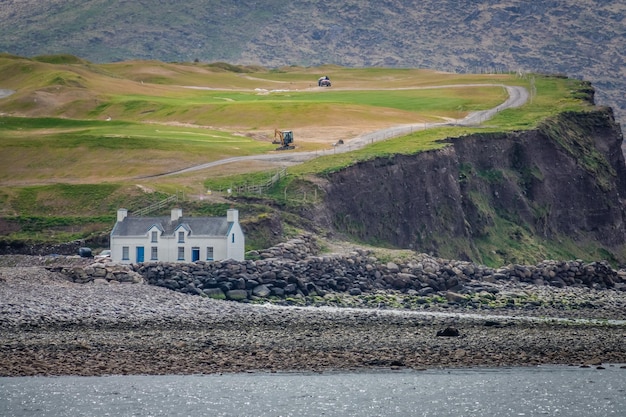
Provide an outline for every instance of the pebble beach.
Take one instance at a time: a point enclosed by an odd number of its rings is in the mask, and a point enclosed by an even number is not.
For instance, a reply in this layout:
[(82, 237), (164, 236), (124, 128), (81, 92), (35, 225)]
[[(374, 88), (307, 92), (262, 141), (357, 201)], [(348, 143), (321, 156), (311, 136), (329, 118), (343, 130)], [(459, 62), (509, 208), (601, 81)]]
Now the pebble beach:
[[(377, 309), (282, 306), (233, 302), (185, 294), (146, 284), (80, 284), (68, 281), (65, 276), (41, 265), (35, 258), (24, 257), (0, 263), (0, 303), (0, 376), (65, 375), (196, 374), (235, 372), (313, 371), (455, 367), (561, 364), (600, 367), (607, 363), (626, 364), (626, 291), (537, 287), (535, 291), (545, 296), (577, 299), (582, 307), (571, 311), (546, 308), (529, 312), (510, 309), (471, 312), (453, 306), (417, 311), (381, 307)], [(524, 291), (534, 290), (526, 284)]]

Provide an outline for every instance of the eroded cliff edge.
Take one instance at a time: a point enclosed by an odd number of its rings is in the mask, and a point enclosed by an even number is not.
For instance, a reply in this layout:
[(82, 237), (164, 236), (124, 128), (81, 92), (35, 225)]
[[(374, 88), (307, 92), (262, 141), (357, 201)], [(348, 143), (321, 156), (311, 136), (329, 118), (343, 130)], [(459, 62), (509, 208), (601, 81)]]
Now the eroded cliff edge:
[(513, 262), (529, 262), (549, 258), (582, 257), (624, 262), (626, 252), (624, 199), (626, 195), (626, 167), (621, 149), (623, 136), (610, 108), (597, 108), (592, 112), (564, 113), (545, 121), (535, 130), (505, 133), (488, 133), (448, 139), (449, 147), (412, 155), (400, 155), (363, 162), (328, 176), (324, 185), (325, 199), (315, 217), (323, 218), (331, 230), (372, 244), (406, 248), (451, 258), (498, 264)]

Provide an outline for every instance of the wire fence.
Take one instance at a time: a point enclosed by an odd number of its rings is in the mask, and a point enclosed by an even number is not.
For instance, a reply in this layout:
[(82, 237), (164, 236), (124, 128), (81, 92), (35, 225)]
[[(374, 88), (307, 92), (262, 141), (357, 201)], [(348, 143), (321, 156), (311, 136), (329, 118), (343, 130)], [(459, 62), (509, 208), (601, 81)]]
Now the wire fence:
[(287, 169), (283, 167), (270, 175), (267, 179), (263, 180), (241, 183), (243, 184), (233, 184), (228, 188), (214, 190), (220, 192), (225, 192), (228, 194), (237, 193), (244, 194), (242, 193), (251, 194), (262, 194), (266, 192), (275, 184), (287, 176)]
[(173, 202), (178, 202), (179, 198), (178, 193), (175, 195), (173, 195), (165, 199), (158, 202), (152, 204), (146, 207), (132, 212), (133, 216), (143, 216), (150, 213), (160, 210), (169, 205)]

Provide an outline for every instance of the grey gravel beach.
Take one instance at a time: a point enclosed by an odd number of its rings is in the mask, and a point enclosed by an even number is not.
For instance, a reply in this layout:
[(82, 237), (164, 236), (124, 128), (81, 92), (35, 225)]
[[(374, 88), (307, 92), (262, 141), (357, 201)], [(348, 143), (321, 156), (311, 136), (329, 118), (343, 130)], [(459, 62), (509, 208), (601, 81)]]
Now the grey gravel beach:
[[(417, 311), (381, 307), (377, 309), (281, 306), (240, 303), (185, 294), (146, 284), (80, 284), (68, 281), (67, 277), (42, 266), (36, 258), (22, 257), (19, 262), (0, 261), (0, 279), (0, 376), (55, 375), (168, 374), (199, 374), (253, 371), (311, 371), (486, 366), (565, 364), (600, 367), (605, 363), (626, 363), (626, 292), (606, 289), (537, 287), (533, 289), (541, 296), (579, 301), (575, 310), (540, 309), (529, 312), (508, 308), (468, 314), (466, 310), (453, 306)], [(503, 292), (516, 289), (503, 283)], [(524, 292), (533, 290), (525, 285)]]

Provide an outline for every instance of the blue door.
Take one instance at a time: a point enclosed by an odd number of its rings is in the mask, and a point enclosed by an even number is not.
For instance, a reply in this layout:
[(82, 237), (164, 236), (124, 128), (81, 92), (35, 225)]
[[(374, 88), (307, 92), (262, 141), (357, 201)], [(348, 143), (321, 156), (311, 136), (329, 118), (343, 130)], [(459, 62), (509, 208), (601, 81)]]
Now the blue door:
[(200, 258), (200, 251), (199, 247), (193, 247), (192, 250), (192, 262), (198, 261)]
[(144, 247), (136, 247), (136, 262), (141, 263), (139, 262), (144, 262)]

